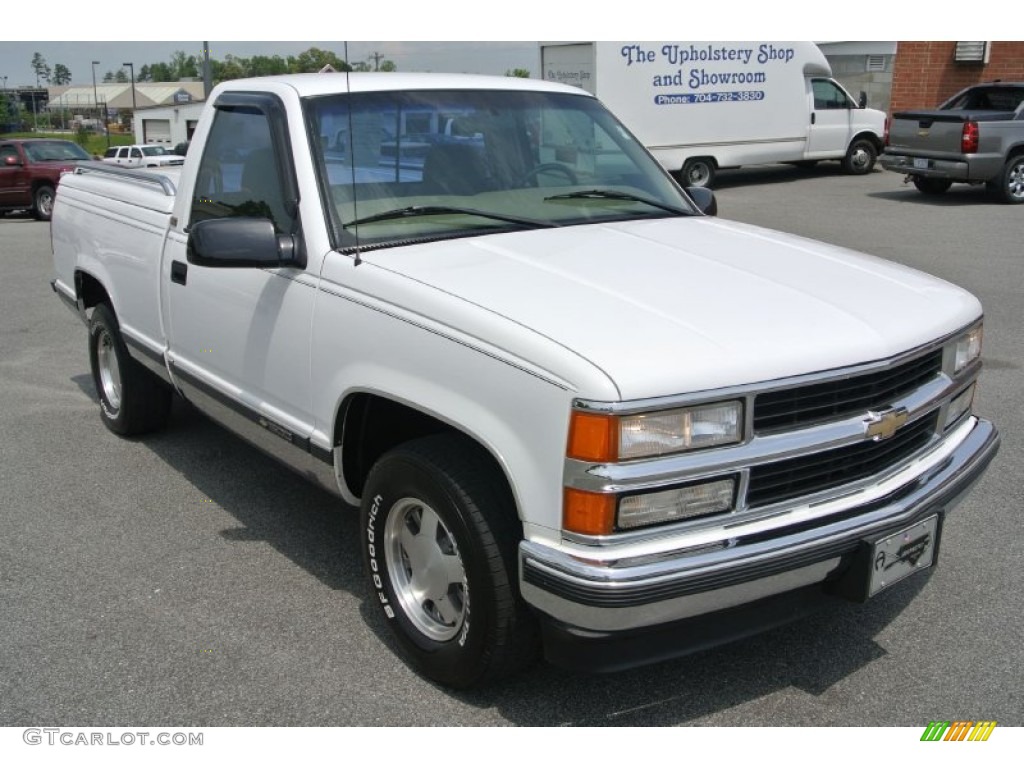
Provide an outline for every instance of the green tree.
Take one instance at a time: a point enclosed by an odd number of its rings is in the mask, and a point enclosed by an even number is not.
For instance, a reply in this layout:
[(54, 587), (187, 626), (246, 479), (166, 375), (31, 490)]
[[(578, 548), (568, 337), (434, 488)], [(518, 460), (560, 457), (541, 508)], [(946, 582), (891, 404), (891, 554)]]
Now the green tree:
[(514, 68), (506, 71), (505, 75), (509, 77), (530, 78), (530, 70), (523, 68)]
[(101, 82), (108, 83), (113, 82), (115, 77), (113, 71), (108, 70), (104, 75)]
[(211, 77), (216, 82), (220, 82), (228, 80), (239, 79), (248, 76), (248, 62), (243, 58), (239, 58), (232, 55), (228, 54), (223, 62), (212, 59), (210, 60), (211, 70)]
[(44, 57), (38, 52), (34, 52), (31, 64), (37, 79), (37, 83), (41, 80), (45, 82), (49, 82), (51, 75), (51, 70)]
[(283, 58), (277, 55), (270, 57), (257, 55), (248, 60), (248, 76), (263, 76), (285, 74), (289, 73), (289, 63)]
[(195, 78), (200, 76), (200, 70), (197, 59), (195, 55), (188, 55), (183, 51), (178, 50), (173, 53), (172, 58), (169, 64), (171, 69), (174, 74), (174, 80), (180, 80), (186, 78)]
[(129, 82), (129, 77), (127, 72), (123, 68), (119, 68), (116, 72), (113, 77), (114, 81), (120, 83), (124, 83)]
[(72, 74), (68, 67), (60, 63), (54, 64), (52, 82), (56, 85), (69, 85), (72, 80)]
[(331, 51), (326, 51), (313, 47), (299, 54), (295, 59), (293, 72), (300, 73), (316, 73), (328, 65), (338, 71), (351, 71), (349, 65)]
[(378, 71), (385, 72), (393, 72), (397, 71), (397, 67), (395, 63), (391, 60), (386, 59), (380, 62)]
[(170, 65), (166, 63), (158, 63), (150, 65), (149, 73), (152, 82), (176, 82), (178, 79)]

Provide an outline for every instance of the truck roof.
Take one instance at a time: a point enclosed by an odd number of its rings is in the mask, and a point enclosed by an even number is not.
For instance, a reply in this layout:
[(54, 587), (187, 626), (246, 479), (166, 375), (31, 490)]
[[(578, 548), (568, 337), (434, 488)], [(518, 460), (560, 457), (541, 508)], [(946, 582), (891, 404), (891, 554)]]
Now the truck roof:
[(268, 85), (275, 84), (293, 88), (300, 97), (315, 96), (349, 91), (356, 92), (391, 91), (433, 89), (473, 89), (581, 93), (585, 92), (573, 87), (538, 79), (500, 76), (430, 73), (311, 73), (232, 80), (220, 84), (211, 95), (211, 99), (223, 90), (237, 91), (255, 88), (262, 90)]

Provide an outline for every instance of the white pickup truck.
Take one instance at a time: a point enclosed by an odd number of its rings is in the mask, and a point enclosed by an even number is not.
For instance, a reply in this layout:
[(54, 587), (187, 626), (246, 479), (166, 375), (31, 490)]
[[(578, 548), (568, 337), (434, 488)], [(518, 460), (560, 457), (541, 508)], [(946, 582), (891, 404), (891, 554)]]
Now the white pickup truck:
[[(124, 436), (161, 428), (174, 392), (361, 510), (361, 539), (371, 600), (387, 619), (407, 660), (429, 678), (457, 688), (479, 685), (522, 668), (539, 653), (564, 666), (609, 670), (676, 655), (789, 620), (818, 600), (864, 599), (935, 564), (944, 520), (998, 450), (998, 432), (972, 412), (982, 341), (982, 307), (964, 290), (914, 270), (832, 246), (716, 218), (710, 190), (683, 191), (595, 97), (568, 86), (521, 79), (466, 76), (317, 74), (227, 82), (213, 91), (181, 170), (123, 170), (98, 163), (63, 177), (52, 222), (56, 292), (87, 323), (89, 357), (105, 426)], [(406, 153), (405, 113), (459, 120), (459, 142), (418, 129)]]
[(167, 146), (156, 144), (148, 145), (127, 145), (112, 147), (107, 150), (101, 161), (114, 165), (129, 168), (157, 168), (182, 165), (184, 161), (184, 156), (177, 155)]

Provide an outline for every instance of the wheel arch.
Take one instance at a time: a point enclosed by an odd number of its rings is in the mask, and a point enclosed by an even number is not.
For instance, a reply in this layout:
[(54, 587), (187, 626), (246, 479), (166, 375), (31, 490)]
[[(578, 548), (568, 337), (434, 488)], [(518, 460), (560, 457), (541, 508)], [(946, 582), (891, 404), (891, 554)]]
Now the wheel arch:
[(870, 130), (862, 130), (853, 136), (848, 143), (847, 150), (855, 143), (860, 140), (865, 139), (872, 143), (878, 155), (882, 154), (885, 147), (884, 140), (879, 136)]
[(81, 301), (82, 309), (90, 309), (101, 303), (108, 303), (116, 316), (117, 314), (113, 300), (102, 281), (90, 273), (82, 269), (76, 269), (74, 275), (76, 297)]
[(339, 455), (336, 461), (336, 470), (344, 494), (356, 499), (361, 497), (367, 478), (375, 462), (387, 452), (404, 443), (431, 435), (448, 434), (460, 436), (473, 445), (492, 463), (502, 478), (520, 520), (522, 516), (521, 505), (507, 465), (500, 457), (500, 453), (480, 437), (438, 415), (389, 394), (370, 390), (357, 390), (347, 394), (337, 408), (333, 430), (333, 444)]

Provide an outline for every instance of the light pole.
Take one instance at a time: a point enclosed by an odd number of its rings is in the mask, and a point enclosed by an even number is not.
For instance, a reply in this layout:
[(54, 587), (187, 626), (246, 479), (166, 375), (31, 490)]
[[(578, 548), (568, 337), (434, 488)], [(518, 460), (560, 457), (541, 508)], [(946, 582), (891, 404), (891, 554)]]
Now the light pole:
[(134, 130), (134, 120), (136, 108), (136, 98), (133, 62), (126, 62), (121, 66), (127, 66), (130, 70), (132, 101), (132, 120), (133, 132)]
[(96, 80), (96, 76), (95, 67), (101, 62), (97, 61), (92, 61), (92, 78), (94, 94), (94, 106), (97, 112), (97, 117), (99, 114), (99, 107), (97, 89)]
[(134, 112), (136, 109), (136, 100), (135, 87), (134, 72), (133, 63), (129, 62), (125, 62), (122, 66), (127, 66), (130, 70), (131, 85), (132, 93), (133, 115), (134, 118)]

